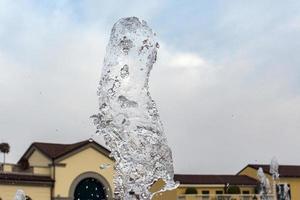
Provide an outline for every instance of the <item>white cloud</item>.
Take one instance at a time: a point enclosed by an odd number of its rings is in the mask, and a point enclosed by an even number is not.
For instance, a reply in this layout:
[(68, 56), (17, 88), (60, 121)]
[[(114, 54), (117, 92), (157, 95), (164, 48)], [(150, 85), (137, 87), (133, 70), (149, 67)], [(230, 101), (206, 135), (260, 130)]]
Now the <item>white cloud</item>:
[(197, 67), (198, 68), (204, 68), (208, 66), (208, 62), (202, 57), (198, 54), (194, 52), (180, 51), (176, 50), (176, 48), (172, 47), (169, 46), (171, 45), (166, 45), (165, 42), (160, 42), (159, 57), (158, 62), (163, 65), (168, 67), (183, 68), (193, 68)]
[(191, 53), (175, 53), (171, 55), (173, 56), (172, 57), (170, 61), (169, 60), (169, 65), (175, 67), (182, 67), (186, 68), (193, 67), (205, 67), (206, 63), (203, 58), (199, 57), (197, 54)]
[[(299, 93), (294, 92), (296, 86), (291, 83), (298, 70), (296, 57), (290, 57), (292, 53), (297, 52), (297, 47), (290, 51), (287, 41), (288, 37), (281, 37), (277, 29), (272, 29), (272, 34), (257, 35), (256, 24), (238, 24), (241, 13), (239, 12), (228, 16), (220, 16), (222, 25), (228, 29), (212, 34), (222, 39), (216, 41), (216, 48), (205, 54), (171, 45), (165, 41), (161, 42), (157, 62), (154, 66), (150, 79), (150, 88), (153, 97), (157, 102), (169, 141), (173, 148), (176, 172), (202, 173), (207, 172), (235, 172), (248, 162), (258, 161), (266, 161), (275, 155), (281, 160), (288, 162), (296, 162), (297, 152), (293, 149), (299, 142), (299, 109), (300, 102)], [(131, 6), (125, 3), (115, 9), (115, 3), (109, 4), (106, 12), (99, 12), (104, 7), (97, 1), (83, 5), (86, 19), (72, 19), (73, 15), (78, 16), (68, 5), (62, 4), (52, 12), (44, 13), (32, 4), (15, 4), (10, 1), (0, 1), (0, 110), (2, 114), (0, 118), (1, 133), (0, 138), (11, 143), (12, 149), (8, 159), (15, 162), (31, 141), (72, 142), (88, 138), (95, 129), (88, 117), (97, 110), (96, 88), (99, 80), (105, 48), (113, 21), (125, 15), (135, 15), (135, 10), (148, 20), (160, 12), (160, 4), (156, 1), (150, 5), (150, 10), (142, 3)], [(239, 41), (233, 33), (228, 31), (233, 27), (238, 27), (232, 32), (240, 34), (238, 38), (251, 39), (237, 46)], [(296, 20), (287, 25), (292, 27), (289, 31), (297, 30)], [(228, 50), (224, 57), (219, 48), (228, 49), (233, 47), (235, 51)], [(273, 54), (277, 49), (286, 50), (286, 54)], [(222, 36), (234, 37), (234, 42), (226, 41)], [(280, 41), (281, 46), (276, 49), (272, 45)], [(265, 27), (264, 21), (260, 21), (259, 27)], [(247, 20), (251, 18), (250, 14), (241, 19)], [(204, 55), (217, 54), (217, 58)], [(232, 13), (230, 5), (226, 13)], [(198, 41), (204, 40), (199, 36)], [(192, 31), (196, 31), (194, 24)], [(242, 30), (246, 30), (245, 36)]]

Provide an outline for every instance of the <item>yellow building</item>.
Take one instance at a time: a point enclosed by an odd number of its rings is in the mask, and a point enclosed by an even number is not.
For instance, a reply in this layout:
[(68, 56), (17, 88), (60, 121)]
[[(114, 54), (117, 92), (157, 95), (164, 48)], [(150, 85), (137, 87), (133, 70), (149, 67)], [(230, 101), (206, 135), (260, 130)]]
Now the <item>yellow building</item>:
[[(276, 188), (276, 193), (278, 194), (279, 190), (283, 190), (284, 183), (288, 185), (290, 189), (290, 196), (292, 200), (299, 200), (300, 198), (300, 166), (292, 165), (280, 165), (279, 168), (279, 180), (275, 182)], [(269, 179), (272, 185), (272, 178), (270, 174), (270, 169), (269, 165), (265, 165), (249, 164), (239, 172), (238, 173), (237, 175), (246, 175), (253, 178), (257, 179), (257, 170), (261, 167)], [(279, 200), (281, 199), (280, 195), (278, 195), (277, 198)]]
[[(178, 174), (173, 178), (181, 183), (177, 191), (177, 200), (226, 200), (230, 199), (241, 200), (258, 200), (262, 198), (257, 194), (259, 190), (259, 183), (257, 175), (257, 170), (261, 167), (269, 180), (272, 188), (271, 194), (269, 194), (270, 199), (275, 200), (284, 200), (286, 199), (282, 196), (285, 183), (290, 188), (289, 195), (291, 200), (300, 200), (300, 166), (284, 165), (279, 165), (279, 172), (280, 176), (278, 181), (273, 182), (269, 170), (270, 170), (269, 165), (257, 165), (249, 164), (235, 175), (190, 175), (184, 174), (180, 175)], [(236, 189), (233, 195), (232, 192), (227, 192), (230, 187)]]
[(249, 200), (256, 196), (255, 191), (258, 184), (258, 181), (245, 175), (194, 175), (178, 174), (174, 176), (175, 180), (180, 182), (180, 186), (177, 190), (177, 199), (180, 200), (223, 200), (228, 199), (245, 200)]
[[(84, 141), (73, 144), (60, 144), (38, 143), (33, 143), (24, 154), (16, 165), (10, 164), (5, 164), (2, 168), (0, 175), (0, 198), (3, 200), (12, 200), (17, 189), (21, 189), (25, 192), (29, 199), (36, 200), (60, 200), (87, 199), (87, 194), (92, 195), (96, 195), (101, 199), (112, 199), (113, 191), (112, 192), (113, 166), (114, 162), (109, 156), (109, 151), (104, 147), (93, 141)], [(107, 166), (102, 169), (99, 167), (100, 165)]]
[[(26, 193), (28, 200), (89, 200), (93, 199), (110, 200), (113, 198), (113, 170), (114, 160), (109, 157), (109, 150), (92, 140), (87, 140), (82, 142), (71, 144), (33, 143), (16, 164), (8, 164), (0, 165), (0, 200), (12, 200), (17, 190), (20, 189)], [(271, 180), (268, 165), (248, 165), (235, 175), (198, 175), (176, 174), (174, 180), (180, 182), (180, 186), (175, 190), (155, 195), (154, 200), (227, 200), (231, 199), (240, 200), (244, 200), (261, 199), (256, 193), (259, 185), (257, 178), (257, 171), (260, 166)], [(300, 166), (292, 166), (282, 165), (279, 167), (280, 181), (277, 181), (277, 190), (283, 187), (283, 184), (288, 184), (291, 189), (290, 194), (292, 200), (300, 200)], [(149, 190), (157, 191), (163, 186), (163, 181), (159, 181)], [(279, 195), (276, 199), (280, 200)]]
[[(79, 143), (71, 144), (33, 143), (19, 160), (17, 164), (8, 164), (0, 165), (0, 200), (12, 200), (17, 190), (20, 189), (26, 193), (28, 199), (37, 200), (72, 200), (76, 199), (85, 200), (90, 199), (109, 200), (113, 198), (113, 170), (114, 160), (109, 157), (110, 151), (94, 141), (88, 140)], [(176, 200), (176, 191), (172, 192), (166, 192), (163, 194), (157, 194), (154, 199), (158, 200), (165, 199)], [(163, 186), (163, 182), (158, 181), (151, 189), (151, 193), (157, 191)]]

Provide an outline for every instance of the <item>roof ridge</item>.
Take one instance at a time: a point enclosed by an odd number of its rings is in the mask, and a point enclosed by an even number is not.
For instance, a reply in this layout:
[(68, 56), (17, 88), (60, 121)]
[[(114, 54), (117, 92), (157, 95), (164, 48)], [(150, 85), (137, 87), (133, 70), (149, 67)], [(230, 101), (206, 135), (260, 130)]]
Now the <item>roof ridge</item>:
[(89, 140), (83, 140), (83, 141), (72, 143), (62, 143), (48, 142), (34, 142), (31, 144), (41, 144), (56, 145), (73, 145), (86, 142), (89, 142)]
[(58, 154), (55, 158), (57, 158), (63, 155), (67, 154), (71, 152), (75, 149), (81, 146), (83, 146), (89, 143), (92, 143), (93, 141), (91, 142), (87, 140), (84, 141), (71, 144), (67, 145), (71, 147), (71, 148), (65, 151)]
[(180, 174), (176, 173), (175, 175), (185, 175), (200, 176), (239, 176), (241, 175), (233, 174)]
[[(300, 165), (292, 164), (279, 164), (279, 166), (289, 166), (296, 167), (300, 167)], [(248, 166), (270, 166), (270, 164), (248, 164)]]

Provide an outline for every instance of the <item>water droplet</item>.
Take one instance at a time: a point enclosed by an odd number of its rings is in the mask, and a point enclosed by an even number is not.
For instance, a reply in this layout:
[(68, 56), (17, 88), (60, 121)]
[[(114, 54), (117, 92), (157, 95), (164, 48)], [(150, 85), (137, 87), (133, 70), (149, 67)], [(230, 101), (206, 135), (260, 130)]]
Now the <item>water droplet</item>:
[(156, 44), (156, 48), (160, 48), (160, 46), (158, 42)]
[(118, 97), (118, 100), (121, 105), (121, 108), (136, 107), (138, 106), (137, 102), (127, 99), (125, 96), (121, 95)]
[(121, 69), (120, 74), (121, 78), (127, 78), (129, 75), (129, 69), (128, 65), (125, 64)]
[(100, 169), (103, 170), (108, 168), (111, 167), (111, 164), (105, 163), (107, 164), (102, 164), (100, 165)]

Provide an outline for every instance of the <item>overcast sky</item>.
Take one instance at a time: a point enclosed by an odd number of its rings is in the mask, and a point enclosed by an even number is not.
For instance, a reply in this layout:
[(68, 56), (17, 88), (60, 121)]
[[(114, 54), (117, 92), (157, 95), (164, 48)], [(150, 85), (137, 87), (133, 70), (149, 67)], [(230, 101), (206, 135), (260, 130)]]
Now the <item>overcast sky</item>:
[[(155, 0), (147, 1), (82, 1), (72, 0), (51, 1), (47, 0), (23, 1), (0, 0), (0, 140), (11, 144), (11, 151), (8, 157), (8, 162), (16, 162), (33, 141), (71, 143), (90, 138), (95, 129), (89, 116), (97, 112), (98, 102), (96, 93), (106, 46), (112, 25), (121, 17), (136, 16), (147, 21), (157, 34), (161, 46), (158, 56), (158, 61), (153, 68), (150, 79), (150, 91), (158, 106), (169, 144), (173, 150), (175, 173), (236, 173), (248, 163), (268, 163), (275, 155), (281, 164), (300, 164), (300, 1), (262, 0), (240, 1), (183, 0), (179, 1)], [(94, 139), (101, 142), (99, 137)]]

